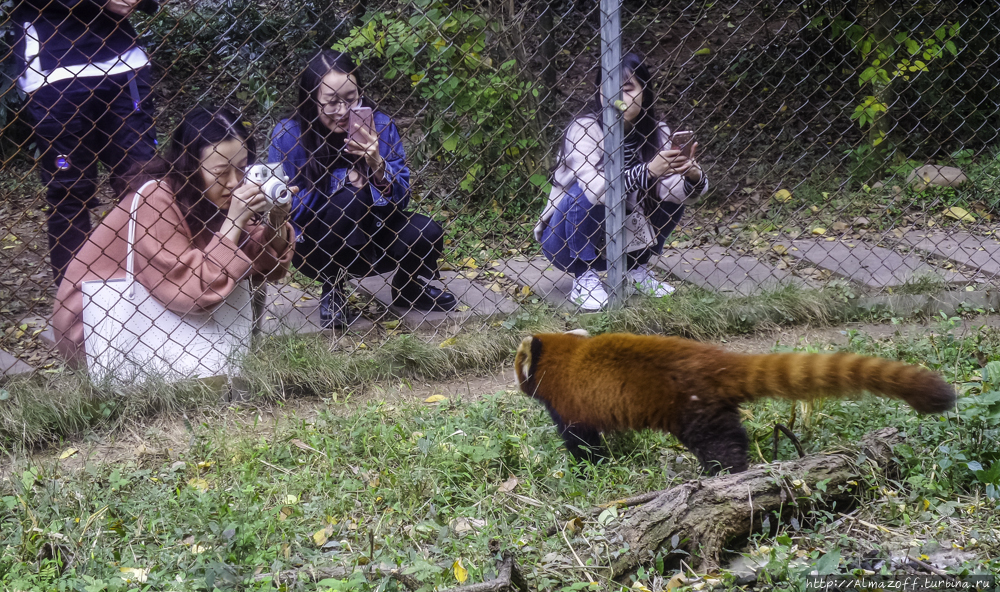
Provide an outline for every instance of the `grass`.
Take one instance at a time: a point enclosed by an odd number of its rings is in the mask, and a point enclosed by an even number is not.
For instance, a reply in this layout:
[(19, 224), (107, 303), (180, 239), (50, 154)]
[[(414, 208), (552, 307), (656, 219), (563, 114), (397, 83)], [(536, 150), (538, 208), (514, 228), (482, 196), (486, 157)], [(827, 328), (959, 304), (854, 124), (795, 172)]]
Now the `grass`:
[[(412, 379), (441, 380), (462, 373), (490, 373), (511, 362), (516, 348), (525, 334), (585, 327), (592, 333), (623, 332), (680, 335), (705, 340), (805, 323), (815, 326), (861, 319), (866, 313), (859, 311), (846, 284), (831, 283), (826, 289), (816, 290), (787, 285), (746, 297), (720, 295), (684, 285), (671, 298), (633, 300), (627, 308), (582, 316), (556, 312), (540, 304), (523, 306), (519, 311), (482, 329), (464, 329), (449, 337), (405, 333), (381, 326), (363, 336), (349, 334), (336, 341), (320, 334), (264, 337), (243, 363), (243, 373), (238, 385), (241, 401), (267, 403), (300, 396), (331, 396), (344, 391)], [(157, 413), (181, 411), (219, 404), (223, 397), (219, 383), (186, 382), (172, 384), (154, 380), (125, 387), (90, 383), (84, 375), (68, 372), (14, 378), (0, 386), (0, 450), (43, 445), (94, 430), (112, 432)]]
[(593, 332), (616, 331), (643, 333), (680, 335), (698, 339), (717, 339), (730, 335), (766, 330), (782, 326), (808, 323), (818, 325), (849, 320), (858, 315), (850, 301), (853, 295), (844, 291), (839, 284), (834, 283), (830, 288), (821, 290), (809, 289), (790, 284), (762, 291), (751, 296), (728, 296), (691, 286), (682, 286), (676, 295), (662, 299), (641, 299), (624, 308), (599, 315), (588, 327)]
[[(603, 589), (619, 589), (600, 575), (621, 545), (610, 537), (619, 518), (614, 512), (584, 520), (564, 537), (544, 535), (547, 526), (562, 523), (605, 501), (670, 486), (694, 476), (694, 458), (671, 437), (646, 431), (612, 439), (613, 461), (600, 465), (572, 466), (541, 406), (518, 393), (500, 392), (475, 401), (353, 406), (349, 386), (342, 398), (325, 400), (317, 415), (264, 424), (254, 411), (221, 423), (186, 424), (192, 445), (181, 453), (156, 449), (131, 461), (109, 464), (89, 462), (74, 472), (56, 462), (16, 462), (13, 478), (0, 486), (0, 588), (14, 590), (229, 590), (274, 590), (271, 574), (305, 565), (324, 567), (401, 566), (427, 590), (456, 586), (464, 571), (469, 583), (491, 578), (496, 548), (514, 550), (535, 591), (587, 589), (582, 560)], [(771, 516), (770, 528), (733, 550), (759, 565), (757, 589), (802, 590), (805, 572), (818, 566), (839, 573), (903, 547), (933, 557), (937, 547), (960, 548), (968, 555), (948, 573), (991, 573), (999, 569), (1000, 543), (1000, 371), (1000, 332), (983, 330), (965, 339), (947, 334), (922, 338), (875, 340), (852, 334), (848, 350), (926, 363), (959, 387), (963, 394), (958, 411), (939, 417), (920, 417), (899, 403), (873, 398), (822, 401), (795, 429), (809, 452), (854, 441), (873, 428), (896, 425), (907, 434), (906, 444), (897, 447), (898, 475), (860, 475), (862, 498), (846, 519), (830, 509), (805, 509), (784, 520)], [(792, 405), (778, 400), (747, 406), (753, 463), (765, 461), (774, 421), (787, 422)], [(682, 569), (676, 557), (664, 550), (635, 578), (653, 590)], [(394, 581), (358, 577), (328, 580), (315, 587), (304, 582), (281, 589), (393, 590)], [(712, 576), (725, 589), (735, 588), (736, 575), (725, 570)]]

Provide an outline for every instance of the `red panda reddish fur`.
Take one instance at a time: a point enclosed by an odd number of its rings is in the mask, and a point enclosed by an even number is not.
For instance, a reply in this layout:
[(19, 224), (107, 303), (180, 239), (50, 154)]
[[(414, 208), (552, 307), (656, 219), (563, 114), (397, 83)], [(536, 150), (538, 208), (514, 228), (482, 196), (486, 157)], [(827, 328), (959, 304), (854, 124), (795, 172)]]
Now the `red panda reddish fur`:
[(956, 391), (938, 375), (924, 368), (889, 360), (846, 353), (824, 354), (790, 353), (751, 355), (728, 352), (719, 347), (677, 337), (608, 334), (592, 337), (573, 334), (540, 334), (525, 338), (516, 352), (515, 367), (521, 390), (545, 404), (571, 452), (580, 459), (601, 448), (600, 434), (624, 430), (656, 429), (673, 434), (696, 455), (707, 472), (714, 473), (723, 468), (736, 473), (748, 469), (748, 436), (740, 421), (739, 404), (764, 397), (798, 400), (857, 395), (865, 391), (904, 401), (919, 413), (941, 413), (955, 406)]

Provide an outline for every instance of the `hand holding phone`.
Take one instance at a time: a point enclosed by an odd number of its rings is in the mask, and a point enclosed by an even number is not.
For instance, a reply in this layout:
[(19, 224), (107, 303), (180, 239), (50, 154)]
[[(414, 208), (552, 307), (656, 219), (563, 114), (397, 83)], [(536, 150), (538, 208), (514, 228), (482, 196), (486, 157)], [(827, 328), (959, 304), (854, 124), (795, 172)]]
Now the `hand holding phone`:
[[(358, 105), (350, 108), (349, 112), (348, 127), (348, 139), (362, 145), (366, 145), (369, 137), (377, 137), (375, 130), (373, 116), (373, 110), (369, 107)], [(365, 130), (367, 134), (361, 131)]]
[(684, 158), (693, 159), (697, 144), (694, 140), (694, 131), (678, 131), (673, 134), (671, 138), (672, 149), (679, 151)]

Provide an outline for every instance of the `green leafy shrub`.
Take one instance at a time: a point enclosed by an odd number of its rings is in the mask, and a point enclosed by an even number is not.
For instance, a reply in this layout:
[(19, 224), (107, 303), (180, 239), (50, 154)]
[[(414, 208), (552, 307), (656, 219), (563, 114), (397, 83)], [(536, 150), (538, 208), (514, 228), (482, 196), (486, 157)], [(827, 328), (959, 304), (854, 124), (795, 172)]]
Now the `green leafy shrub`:
[(456, 182), (462, 192), (479, 202), (495, 199), (505, 202), (532, 185), (530, 179), (540, 165), (541, 142), (533, 121), (536, 116), (538, 89), (519, 75), (522, 69), (515, 59), (494, 60), (487, 52), (487, 40), (496, 38), (501, 31), (500, 24), (476, 12), (438, 0), (418, 0), (395, 11), (382, 11), (368, 14), (362, 23), (333, 48), (351, 53), (392, 81), (392, 91), (402, 97), (409, 95), (425, 106), (420, 115), (421, 141), (417, 142), (412, 155), (417, 165), (436, 161)]

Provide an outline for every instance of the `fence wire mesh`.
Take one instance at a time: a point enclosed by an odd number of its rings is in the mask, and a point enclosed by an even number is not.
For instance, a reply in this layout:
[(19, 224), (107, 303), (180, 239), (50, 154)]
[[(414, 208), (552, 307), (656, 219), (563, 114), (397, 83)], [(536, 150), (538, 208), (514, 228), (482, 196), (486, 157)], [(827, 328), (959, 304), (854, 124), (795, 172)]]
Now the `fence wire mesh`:
[[(3, 170), (0, 180), (0, 363), (4, 372), (64, 370), (54, 339), (83, 344), (84, 281), (125, 277), (129, 208), (136, 203), (135, 278), (166, 313), (141, 313), (161, 333), (151, 342), (170, 342), (203, 360), (163, 323), (171, 314), (199, 334), (252, 322), (264, 334), (310, 333), (332, 328), (332, 339), (421, 329), (443, 337), (460, 324), (480, 329), (501, 322), (524, 305), (546, 305), (557, 311), (597, 310), (604, 305), (604, 131), (599, 114), (600, 18), (597, 2), (313, 1), (192, 0), (83, 2), (24, 0), (2, 4), (6, 63), (0, 97)], [(627, 195), (628, 283), (644, 297), (709, 293), (749, 296), (782, 285), (841, 290), (848, 295), (991, 288), (997, 281), (1000, 99), (1000, 8), (994, 2), (783, 1), (627, 2), (620, 7), (622, 42), (624, 61), (619, 102), (626, 129), (621, 183)], [(270, 210), (238, 185), (255, 155), (299, 189), (290, 206), (293, 229), (286, 228), (283, 207)], [(258, 313), (220, 322), (217, 306), (233, 306), (245, 279)], [(157, 151), (164, 160), (142, 166), (144, 175), (167, 180), (136, 201), (131, 175)], [(661, 151), (697, 145), (692, 159)], [(86, 331), (108, 337), (99, 314)], [(348, 54), (359, 68), (346, 68), (337, 53)]]

